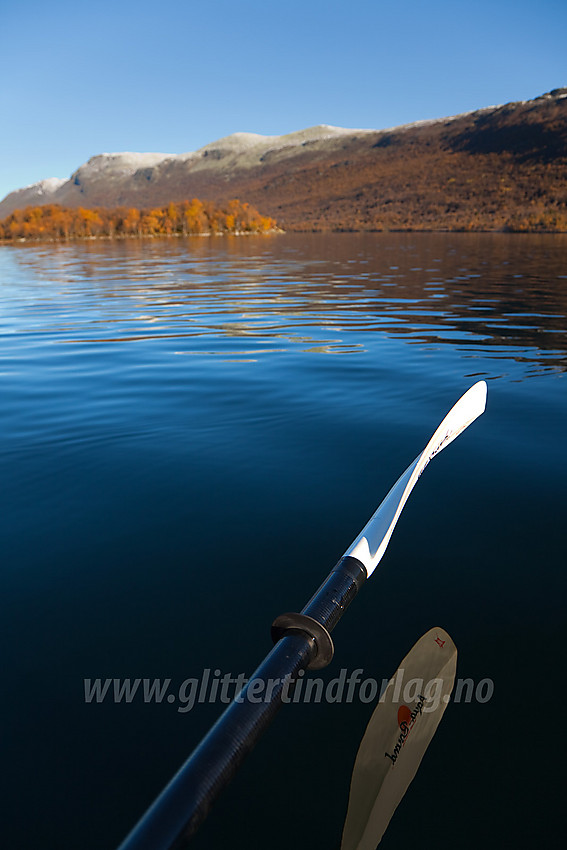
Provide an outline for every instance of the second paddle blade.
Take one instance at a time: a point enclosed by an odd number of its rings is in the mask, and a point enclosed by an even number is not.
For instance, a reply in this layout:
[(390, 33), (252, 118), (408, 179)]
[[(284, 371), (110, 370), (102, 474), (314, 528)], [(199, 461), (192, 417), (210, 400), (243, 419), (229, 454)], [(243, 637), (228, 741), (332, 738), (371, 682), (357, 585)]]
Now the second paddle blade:
[(448, 703), (455, 679), (457, 650), (450, 636), (442, 628), (434, 628), (421, 637), (403, 660), (395, 675), (390, 681), (371, 718), (357, 753), (351, 783), (348, 808), (340, 850), (374, 850), (380, 841), (399, 803), (416, 773), (425, 752), (435, 732)]

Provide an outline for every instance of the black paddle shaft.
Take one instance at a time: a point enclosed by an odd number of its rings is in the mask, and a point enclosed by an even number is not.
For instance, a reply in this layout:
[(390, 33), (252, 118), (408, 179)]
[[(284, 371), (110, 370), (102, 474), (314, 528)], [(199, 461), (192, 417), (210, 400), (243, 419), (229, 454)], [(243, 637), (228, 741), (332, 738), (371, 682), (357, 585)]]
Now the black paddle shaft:
[[(324, 666), (319, 653), (323, 654), (327, 664), (332, 654), (332, 642), (327, 633), (326, 641), (320, 637), (333, 629), (367, 577), (366, 568), (356, 559), (349, 556), (342, 558), (299, 615), (287, 615), (275, 621), (275, 636), (283, 635), (253, 675), (246, 686), (229, 706), (123, 843), (118, 850), (182, 850), (208, 814), (216, 797), (232, 778), (238, 767), (271, 722), (282, 704), (288, 701), (293, 691), (293, 684), (301, 670)], [(313, 629), (309, 627), (309, 619), (315, 621)]]

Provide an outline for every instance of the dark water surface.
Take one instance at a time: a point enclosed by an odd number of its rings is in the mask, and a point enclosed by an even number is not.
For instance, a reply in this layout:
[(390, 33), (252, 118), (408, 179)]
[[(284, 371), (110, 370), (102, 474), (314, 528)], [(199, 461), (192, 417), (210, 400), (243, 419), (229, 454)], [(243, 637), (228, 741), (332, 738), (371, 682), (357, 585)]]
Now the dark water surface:
[[(388, 678), (419, 635), (437, 624), (449, 630), (459, 650), (458, 677), (494, 682), (489, 701), (451, 704), (416, 777), (382, 841), (383, 850), (560, 846), (563, 824), (566, 602), (567, 239), (559, 236), (346, 234), (3, 247), (0, 251), (0, 451), (2, 570), (2, 847), (50, 850), (113, 850), (222, 709), (218, 702), (179, 712), (180, 700), (85, 703), (84, 678), (171, 678), (171, 693), (204, 670), (250, 674), (269, 648), (269, 626), (276, 614), (301, 608), (406, 466), (420, 452), (451, 405), (478, 378), (489, 381), (488, 412), (429, 466), (405, 509), (383, 562), (334, 633), (337, 654), (322, 678), (361, 668), (365, 677)], [(194, 848), (338, 849), (354, 754), (374, 706), (353, 701), (287, 706), (218, 804)]]

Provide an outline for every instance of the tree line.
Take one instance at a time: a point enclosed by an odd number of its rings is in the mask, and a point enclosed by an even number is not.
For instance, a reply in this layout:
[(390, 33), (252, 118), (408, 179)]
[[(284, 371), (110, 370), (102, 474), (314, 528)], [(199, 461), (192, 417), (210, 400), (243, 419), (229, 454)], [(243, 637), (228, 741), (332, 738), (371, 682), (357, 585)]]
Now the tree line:
[(266, 233), (276, 228), (276, 223), (271, 217), (261, 215), (252, 205), (236, 199), (220, 206), (211, 202), (194, 199), (177, 203), (170, 203), (165, 206), (145, 209), (119, 207), (115, 208), (71, 208), (55, 204), (36, 206), (14, 211), (0, 223), (0, 240), (62, 240), (88, 238), (112, 238), (187, 235)]

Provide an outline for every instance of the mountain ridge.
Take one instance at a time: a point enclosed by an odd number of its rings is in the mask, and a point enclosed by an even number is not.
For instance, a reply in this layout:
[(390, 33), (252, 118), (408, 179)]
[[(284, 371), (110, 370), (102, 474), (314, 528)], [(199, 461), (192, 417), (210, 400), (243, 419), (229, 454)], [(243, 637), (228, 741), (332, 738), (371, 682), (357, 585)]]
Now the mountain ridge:
[(57, 203), (69, 206), (150, 206), (199, 196), (219, 203), (240, 196), (290, 230), (351, 229), (567, 229), (567, 87), (530, 100), (479, 109), (444, 118), (430, 119), (381, 130), (357, 130), (320, 125), (280, 136), (236, 133), (184, 154), (132, 153), (98, 154), (79, 167), (67, 181), (49, 180), (12, 192), (0, 202), (0, 218), (25, 205)]

